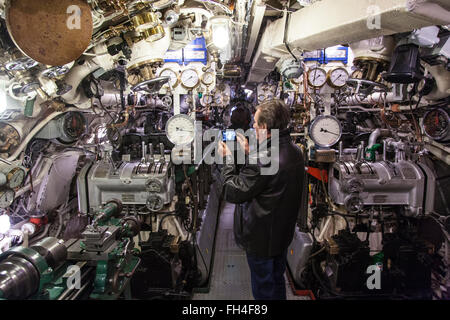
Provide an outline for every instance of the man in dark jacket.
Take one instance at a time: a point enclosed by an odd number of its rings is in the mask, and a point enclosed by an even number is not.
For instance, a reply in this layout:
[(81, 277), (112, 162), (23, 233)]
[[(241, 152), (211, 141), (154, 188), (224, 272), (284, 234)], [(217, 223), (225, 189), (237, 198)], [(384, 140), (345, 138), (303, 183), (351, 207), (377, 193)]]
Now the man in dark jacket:
[[(284, 273), (286, 269), (286, 263), (287, 249), (292, 240), (301, 202), (305, 170), (302, 152), (291, 140), (287, 127), (289, 122), (289, 111), (281, 101), (275, 100), (261, 104), (256, 111), (254, 126), (258, 144), (271, 146), (278, 143), (278, 155), (269, 154), (272, 166), (275, 162), (279, 170), (275, 173), (270, 175), (261, 174), (268, 165), (263, 165), (260, 160), (255, 164), (246, 164), (240, 171), (239, 175), (234, 175), (234, 165), (226, 161), (222, 171), (222, 176), (224, 187), (224, 199), (232, 203), (243, 204), (243, 210), (238, 210), (235, 216), (234, 231), (237, 242), (245, 249), (250, 269), (253, 295), (255, 299), (286, 299)], [(238, 135), (238, 142), (250, 157), (254, 157), (256, 151), (250, 152), (247, 141), (244, 136)], [(219, 153), (231, 161), (231, 153), (225, 143), (220, 144)], [(274, 130), (279, 130), (279, 140), (272, 139)]]

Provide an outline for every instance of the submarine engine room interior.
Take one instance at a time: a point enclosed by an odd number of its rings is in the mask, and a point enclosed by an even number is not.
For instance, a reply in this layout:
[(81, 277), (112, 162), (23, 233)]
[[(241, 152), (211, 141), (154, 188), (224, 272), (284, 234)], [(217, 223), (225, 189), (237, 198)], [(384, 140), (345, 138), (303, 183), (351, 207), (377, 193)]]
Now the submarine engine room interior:
[[(0, 0), (0, 300), (120, 300), (137, 299), (251, 300), (250, 276), (244, 253), (233, 240), (233, 215), (239, 207), (224, 200), (220, 176), (221, 165), (206, 160), (207, 156), (233, 125), (233, 112), (240, 110), (248, 114), (251, 129), (258, 104), (280, 99), (290, 113), (289, 132), (292, 142), (301, 149), (305, 165), (304, 183), (298, 194), (300, 205), (294, 235), (287, 252), (286, 286), (289, 299), (401, 299), (450, 300), (450, 0)], [(381, 288), (368, 286), (371, 265), (379, 271)], [(220, 132), (208, 141), (205, 132)]]

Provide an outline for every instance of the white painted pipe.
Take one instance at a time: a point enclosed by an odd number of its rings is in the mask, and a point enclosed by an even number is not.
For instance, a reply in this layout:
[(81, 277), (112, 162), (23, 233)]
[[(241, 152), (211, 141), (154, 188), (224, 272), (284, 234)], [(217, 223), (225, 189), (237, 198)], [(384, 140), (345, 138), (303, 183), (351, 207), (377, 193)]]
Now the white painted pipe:
[(76, 108), (71, 107), (67, 109), (62, 112), (55, 112), (51, 114), (48, 116), (36, 126), (33, 128), (14, 153), (14, 154), (7, 158), (7, 161), (13, 161), (17, 159), (21, 152), (25, 149), (27, 145), (34, 136), (46, 125), (52, 120), (56, 117), (67, 112), (72, 111), (80, 111)]
[(425, 2), (410, 1), (409, 3), (411, 12), (418, 14), (422, 16), (427, 17), (433, 20), (437, 19), (446, 22), (443, 24), (450, 24), (450, 12), (438, 4), (437, 3)]
[(398, 96), (391, 92), (386, 95), (385, 93), (380, 92), (376, 92), (362, 99), (357, 95), (353, 95), (345, 99), (346, 105), (374, 104), (384, 104), (384, 102), (392, 102), (401, 101), (401, 100)]

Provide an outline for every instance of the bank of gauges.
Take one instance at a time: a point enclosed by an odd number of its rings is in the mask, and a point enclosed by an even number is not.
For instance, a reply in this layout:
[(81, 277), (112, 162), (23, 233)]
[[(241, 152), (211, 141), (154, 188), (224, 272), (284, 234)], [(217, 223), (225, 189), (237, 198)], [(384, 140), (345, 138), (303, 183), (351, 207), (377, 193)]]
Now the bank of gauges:
[(0, 191), (0, 208), (4, 209), (10, 206), (13, 202), (15, 198), (15, 190), (16, 190), (23, 185), (26, 175), (25, 169), (18, 167), (13, 167), (12, 169), (7, 165), (4, 170), (1, 171), (2, 188)]
[(328, 71), (328, 73), (325, 69), (318, 67), (314, 67), (308, 71), (307, 76), (308, 85), (316, 89), (322, 88), (326, 84), (335, 89), (340, 89), (346, 86), (349, 75), (348, 71), (345, 68), (341, 67), (334, 68)]

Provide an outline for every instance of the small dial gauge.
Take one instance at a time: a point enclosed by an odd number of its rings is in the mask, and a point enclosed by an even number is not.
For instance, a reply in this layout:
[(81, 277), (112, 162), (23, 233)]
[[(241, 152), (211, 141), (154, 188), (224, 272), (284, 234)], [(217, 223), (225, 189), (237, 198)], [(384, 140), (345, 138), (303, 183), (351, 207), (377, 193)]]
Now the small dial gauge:
[(179, 79), (178, 81), (178, 77), (177, 73), (173, 70), (168, 68), (161, 71), (159, 76), (162, 77), (168, 77), (170, 78), (169, 83), (172, 88), (174, 88), (178, 85)]
[(315, 88), (319, 88), (326, 84), (327, 77), (327, 73), (324, 69), (316, 67), (317, 68), (310, 69), (308, 72), (308, 81), (309, 85)]
[(146, 184), (147, 190), (150, 192), (158, 193), (162, 192), (162, 188), (163, 188), (161, 183), (159, 180), (151, 179)]
[(14, 201), (15, 197), (15, 193), (14, 190), (10, 189), (5, 190), (1, 191), (0, 192), (0, 208), (4, 209), (9, 207)]
[(213, 103), (214, 99), (212, 95), (205, 95), (203, 96), (201, 101), (202, 105), (209, 105)]
[(216, 105), (222, 105), (223, 103), (223, 98), (222, 94), (218, 93), (216, 93), (214, 97), (214, 101)]
[(196, 87), (199, 83), (200, 81), (199, 76), (196, 70), (194, 69), (185, 69), (181, 74), (181, 83), (184, 87), (188, 89), (192, 89)]
[(327, 83), (332, 87), (337, 89), (346, 86), (349, 75), (348, 71), (344, 68), (336, 68), (329, 71), (327, 77)]
[(202, 77), (202, 83), (208, 86), (214, 83), (215, 77), (214, 73), (210, 72), (205, 72)]
[(447, 141), (450, 137), (450, 116), (445, 110), (441, 109), (435, 109), (426, 113), (423, 120), (423, 126), (425, 134), (430, 138), (437, 141)]
[(188, 116), (183, 114), (179, 114), (174, 116), (167, 121), (166, 128), (166, 134), (168, 138), (173, 144), (178, 145), (183, 145), (192, 143), (194, 139), (195, 135), (195, 128), (193, 119)]
[(7, 175), (7, 182), (8, 180), (7, 186), (12, 189), (13, 189), (17, 188), (21, 186), (25, 178), (25, 174), (26, 175), (24, 170), (20, 168), (14, 168), (14, 169), (10, 171)]
[(310, 130), (310, 136), (313, 141), (317, 146), (322, 147), (330, 147), (334, 145), (339, 141), (341, 137), (342, 131), (341, 125), (338, 119), (332, 116), (318, 116), (311, 125)]

